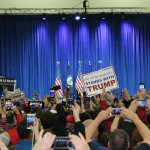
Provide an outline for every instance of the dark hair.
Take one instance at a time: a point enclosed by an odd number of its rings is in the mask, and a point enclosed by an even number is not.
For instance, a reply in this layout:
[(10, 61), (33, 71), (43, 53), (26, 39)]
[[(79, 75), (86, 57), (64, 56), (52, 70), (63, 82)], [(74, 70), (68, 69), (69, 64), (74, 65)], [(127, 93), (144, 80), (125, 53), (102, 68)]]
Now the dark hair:
[(6, 147), (10, 150), (19, 150), (14, 146), (16, 145), (9, 145)]
[(127, 133), (122, 129), (117, 129), (115, 130), (111, 133), (109, 138), (110, 148), (112, 150), (127, 150), (128, 149), (129, 137)]
[(147, 115), (147, 121), (149, 127), (150, 125), (150, 114)]
[(80, 118), (81, 122), (83, 122), (88, 119), (91, 119), (91, 117), (89, 113), (85, 112), (84, 112), (80, 114)]
[(93, 120), (97, 117), (98, 113), (96, 111), (90, 110), (86, 112), (90, 114), (88, 115), (90, 115), (92, 120)]
[(127, 132), (129, 136), (129, 140), (131, 140), (132, 134), (134, 130), (135, 125), (131, 122), (130, 122), (127, 120), (123, 118), (120, 118), (118, 125), (118, 129), (123, 129)]
[(31, 131), (32, 130), (27, 129), (27, 120), (22, 120), (19, 124), (17, 128), (17, 130), (18, 134), (21, 139), (28, 139), (30, 135)]
[(111, 131), (104, 131), (101, 135), (99, 141), (100, 145), (103, 146), (108, 147), (109, 135), (110, 137)]
[(43, 129), (47, 129), (53, 127), (54, 126), (55, 118), (55, 114), (52, 113), (48, 111), (45, 112), (44, 111), (40, 118), (41, 123), (43, 127)]
[(15, 114), (13, 112), (9, 112), (9, 114), (8, 112), (6, 116), (7, 122), (7, 123), (12, 124), (14, 120)]
[(143, 141), (143, 140), (138, 130), (135, 130), (132, 135), (131, 142), (131, 147), (135, 146), (137, 143)]

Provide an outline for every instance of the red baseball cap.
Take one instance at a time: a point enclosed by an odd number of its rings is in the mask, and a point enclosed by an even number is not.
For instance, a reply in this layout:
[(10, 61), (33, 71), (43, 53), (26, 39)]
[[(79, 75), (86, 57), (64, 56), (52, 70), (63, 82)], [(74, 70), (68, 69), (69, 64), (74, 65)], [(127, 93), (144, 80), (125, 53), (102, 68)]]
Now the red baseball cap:
[(74, 117), (73, 115), (69, 115), (66, 117), (66, 121), (74, 123), (75, 122)]

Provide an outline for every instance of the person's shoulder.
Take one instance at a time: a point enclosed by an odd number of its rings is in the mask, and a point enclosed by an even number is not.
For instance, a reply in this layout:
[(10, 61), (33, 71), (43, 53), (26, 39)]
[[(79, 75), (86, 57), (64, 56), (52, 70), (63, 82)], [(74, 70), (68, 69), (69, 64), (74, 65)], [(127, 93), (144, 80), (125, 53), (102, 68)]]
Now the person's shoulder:
[(98, 150), (110, 150), (108, 148), (100, 145), (97, 141), (93, 140), (88, 143), (88, 144), (91, 149)]
[(138, 149), (136, 150), (150, 150), (150, 145), (147, 143), (142, 143)]

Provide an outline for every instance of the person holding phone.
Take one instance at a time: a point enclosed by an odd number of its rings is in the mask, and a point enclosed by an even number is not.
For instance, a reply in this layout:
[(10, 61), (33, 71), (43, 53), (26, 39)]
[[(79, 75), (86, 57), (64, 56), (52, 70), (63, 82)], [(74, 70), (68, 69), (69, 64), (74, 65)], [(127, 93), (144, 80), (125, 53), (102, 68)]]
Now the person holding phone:
[(22, 120), (19, 124), (17, 128), (17, 131), (19, 136), (21, 140), (18, 140), (20, 141), (16, 144), (16, 148), (19, 150), (32, 150), (32, 131), (29, 129), (27, 129), (27, 120)]
[(16, 145), (17, 143), (20, 139), (18, 134), (17, 129), (18, 124), (22, 121), (22, 115), (20, 113), (19, 108), (15, 107), (17, 108), (12, 108), (12, 111), (11, 112), (7, 112), (6, 116), (7, 122), (10, 127), (11, 128), (7, 130), (8, 135), (9, 133), (10, 139), (13, 145)]

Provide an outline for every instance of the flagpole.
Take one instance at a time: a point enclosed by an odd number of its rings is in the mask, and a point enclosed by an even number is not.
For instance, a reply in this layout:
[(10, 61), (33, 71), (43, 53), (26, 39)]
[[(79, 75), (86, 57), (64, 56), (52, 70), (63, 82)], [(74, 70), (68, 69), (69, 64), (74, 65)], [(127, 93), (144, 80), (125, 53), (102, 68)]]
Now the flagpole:
[(100, 59), (98, 62), (100, 65), (100, 71), (102, 68), (102, 61)]
[(58, 61), (56, 62), (57, 66), (57, 78), (60, 78), (60, 61)]
[(89, 72), (92, 72), (92, 65), (90, 60), (89, 63)]
[(110, 59), (110, 66), (112, 66), (112, 63)]
[(61, 89), (57, 91), (56, 92), (57, 96), (60, 98), (64, 97), (63, 96), (62, 85), (62, 83), (60, 75), (60, 61), (58, 61), (56, 62), (57, 66), (57, 74), (55, 82), (55, 85), (60, 85), (61, 87)]
[(71, 73), (70, 66), (70, 62), (68, 60), (68, 69), (67, 82), (67, 86), (68, 86), (70, 90), (68, 91), (73, 92), (73, 79)]

